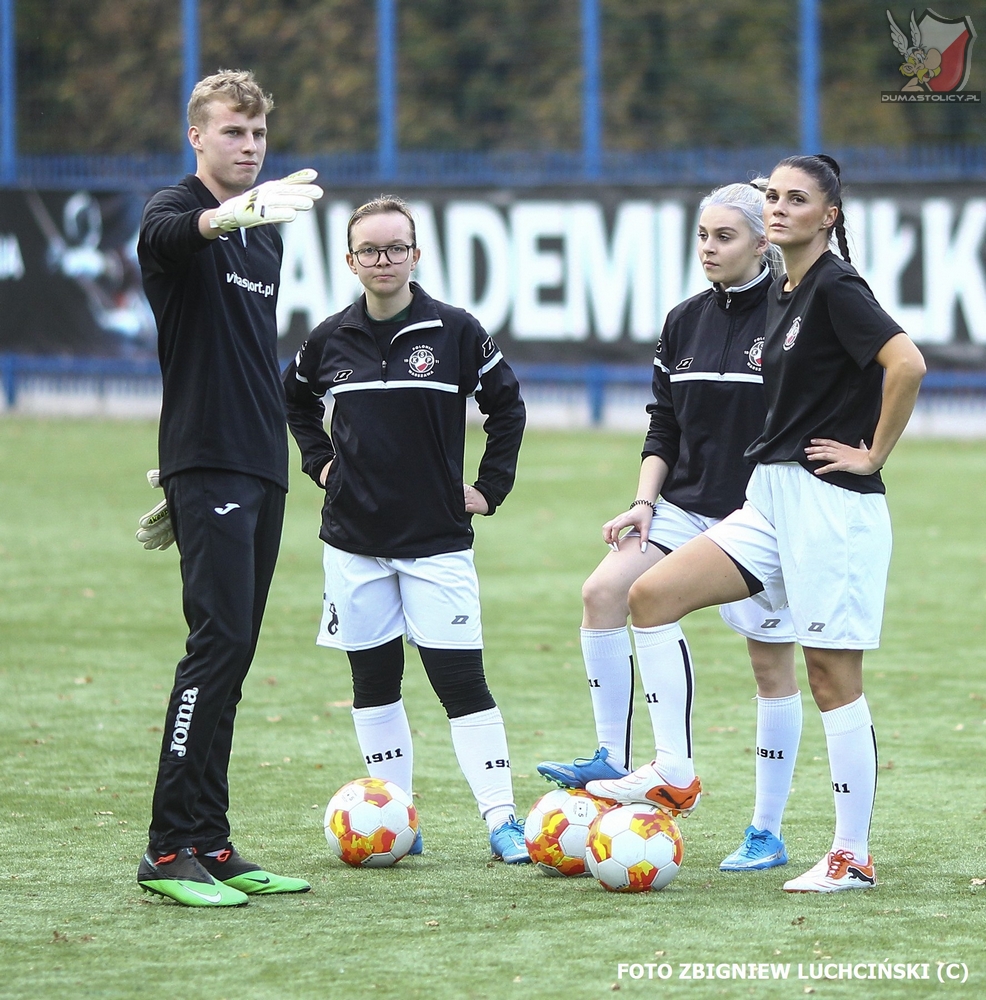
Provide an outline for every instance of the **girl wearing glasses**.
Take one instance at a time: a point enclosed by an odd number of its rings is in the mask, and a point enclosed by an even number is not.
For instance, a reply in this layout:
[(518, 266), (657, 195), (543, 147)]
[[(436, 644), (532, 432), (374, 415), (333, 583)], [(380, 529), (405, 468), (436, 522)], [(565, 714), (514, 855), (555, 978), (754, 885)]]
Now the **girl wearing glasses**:
[[(356, 210), (349, 221), (347, 262), (365, 289), (359, 301), (318, 325), (284, 374), (289, 426), (301, 450), (303, 470), (325, 489), (321, 532), (325, 578), (324, 605), (317, 643), (347, 652), (353, 676), (353, 715), (358, 741), (370, 775), (390, 780), (411, 793), (413, 756), (410, 730), (401, 695), (405, 636), (417, 647), (429, 680), (449, 716), (454, 752), (489, 829), (492, 854), (509, 863), (529, 862), (521, 824), (516, 818), (504, 722), (484, 678), (478, 582), (473, 562), (473, 514), (491, 515), (512, 489), (526, 412), (517, 380), (494, 342), (471, 314), (431, 298), (411, 277), (422, 251), (416, 247), (414, 220), (402, 199), (383, 195)], [(473, 395), (485, 416), (487, 442), (474, 485), (463, 484), (466, 400)], [(324, 430), (322, 397), (330, 392), (333, 402), (330, 432)], [(411, 853), (421, 853), (421, 833)]]
[[(882, 310), (848, 259), (838, 164), (826, 155), (783, 159), (772, 172), (766, 194), (765, 219), (768, 237), (782, 252), (786, 273), (769, 291), (763, 362), (768, 409), (765, 427), (746, 453), (756, 464), (748, 486), (745, 505), (647, 571), (629, 589), (629, 607), (634, 628), (654, 642), (683, 615), (699, 608), (756, 594), (770, 608), (789, 607), (797, 639), (803, 647), (809, 681), (826, 736), (836, 819), (831, 848), (813, 868), (784, 884), (785, 891), (825, 893), (873, 887), (876, 878), (868, 841), (875, 792), (877, 763), (875, 735), (862, 684), (862, 651), (878, 647), (891, 546), (891, 531), (880, 471), (909, 419), (925, 369), (921, 354), (896, 322)], [(589, 783), (590, 793), (644, 795), (659, 782), (659, 766), (649, 765), (620, 780)], [(833, 233), (838, 237), (842, 260), (827, 249)]]

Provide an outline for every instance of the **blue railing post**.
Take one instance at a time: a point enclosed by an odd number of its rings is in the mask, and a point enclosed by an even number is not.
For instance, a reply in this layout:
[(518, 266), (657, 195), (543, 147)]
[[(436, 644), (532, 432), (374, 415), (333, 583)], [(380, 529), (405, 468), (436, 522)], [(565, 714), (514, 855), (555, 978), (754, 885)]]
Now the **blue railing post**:
[(821, 152), (820, 104), (819, 95), (820, 61), (820, 41), (818, 7), (818, 0), (800, 0), (799, 37), (799, 91), (801, 131), (800, 138), (801, 153), (808, 155)]
[(591, 425), (599, 428), (603, 424), (606, 395), (607, 377), (607, 369), (601, 365), (590, 365), (585, 372), (587, 395)]
[(378, 170), (381, 180), (392, 181), (397, 175), (397, 47), (396, 0), (377, 0), (377, 79), (378, 101)]
[(16, 29), (15, 0), (0, 0), (0, 184), (14, 184), (17, 178), (17, 124), (16, 79)]
[[(198, 0), (182, 0), (183, 71), (182, 84), (182, 102), (180, 106), (180, 122), (185, 125), (187, 104), (193, 89), (199, 78), (200, 58), (199, 6)], [(186, 140), (183, 144), (183, 163), (187, 173), (194, 173), (196, 169), (196, 160), (194, 151)]]
[(13, 354), (2, 354), (0, 358), (0, 372), (2, 376), (3, 387), (7, 409), (11, 410), (16, 406), (17, 400), (18, 379), (17, 366), (17, 356)]
[(582, 0), (581, 9), (582, 35), (583, 89), (582, 139), (583, 143), (583, 171), (587, 179), (597, 179), (601, 176), (602, 160), (602, 114), (601, 91), (601, 38), (599, 8), (599, 0)]

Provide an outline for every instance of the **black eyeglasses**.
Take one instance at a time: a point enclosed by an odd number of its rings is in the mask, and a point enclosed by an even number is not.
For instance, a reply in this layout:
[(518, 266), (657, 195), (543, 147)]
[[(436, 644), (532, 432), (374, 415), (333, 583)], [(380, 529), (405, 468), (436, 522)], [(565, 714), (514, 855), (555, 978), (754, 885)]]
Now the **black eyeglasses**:
[(392, 264), (400, 264), (405, 262), (414, 246), (403, 244), (396, 244), (380, 248), (368, 247), (355, 251), (351, 251), (358, 262), (365, 267), (372, 267), (379, 263), (381, 256), (385, 256), (388, 262)]

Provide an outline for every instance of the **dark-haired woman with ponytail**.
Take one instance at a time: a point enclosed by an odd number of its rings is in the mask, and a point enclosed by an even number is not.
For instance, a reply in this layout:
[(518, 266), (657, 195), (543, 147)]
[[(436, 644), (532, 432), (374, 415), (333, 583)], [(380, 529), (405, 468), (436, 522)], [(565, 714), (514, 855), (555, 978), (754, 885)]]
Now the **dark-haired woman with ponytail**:
[[(628, 593), (632, 623), (638, 629), (659, 629), (700, 608), (753, 596), (771, 610), (790, 606), (797, 640), (802, 645), (812, 694), (822, 714), (835, 801), (836, 827), (831, 849), (808, 872), (783, 884), (788, 892), (828, 892), (871, 887), (877, 882), (868, 842), (876, 782), (876, 741), (862, 685), (862, 652), (878, 646), (891, 547), (891, 529), (880, 471), (909, 419), (925, 369), (921, 354), (896, 322), (884, 312), (848, 259), (838, 163), (826, 156), (799, 156), (782, 160), (772, 172), (766, 194), (765, 222), (768, 239), (781, 249), (786, 274), (772, 286), (769, 297), (762, 367), (768, 410), (763, 432), (746, 453), (755, 465), (743, 507), (666, 557), (636, 581)], [(837, 238), (842, 259), (828, 249), (833, 235)]]

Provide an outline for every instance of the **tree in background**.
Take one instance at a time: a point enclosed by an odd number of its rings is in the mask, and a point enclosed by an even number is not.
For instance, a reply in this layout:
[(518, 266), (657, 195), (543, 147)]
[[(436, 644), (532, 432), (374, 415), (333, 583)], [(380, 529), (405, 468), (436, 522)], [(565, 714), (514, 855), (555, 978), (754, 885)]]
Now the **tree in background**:
[[(601, 0), (604, 145), (617, 151), (740, 145), (791, 145), (797, 141), (797, 2), (787, 0)], [(579, 0), (418, 0), (398, 4), (399, 141), (402, 148), (458, 150), (578, 149), (581, 139), (582, 68)], [(175, 152), (182, 148), (180, 4), (173, 0), (61, 0), (53, 5), (17, 0), (19, 143), (24, 154)], [(271, 149), (301, 153), (373, 150), (377, 140), (375, 0), (201, 0), (201, 72), (232, 66), (252, 68), (277, 102)], [(825, 0), (821, 3), (823, 132), (827, 146), (986, 143), (986, 119), (977, 106), (895, 105), (880, 102), (880, 91), (899, 89), (898, 55), (891, 43), (884, 0)], [(968, 90), (982, 89), (984, 54), (975, 52)], [(986, 0), (969, 0), (960, 11), (986, 25)], [(905, 22), (910, 8), (892, 8)]]

